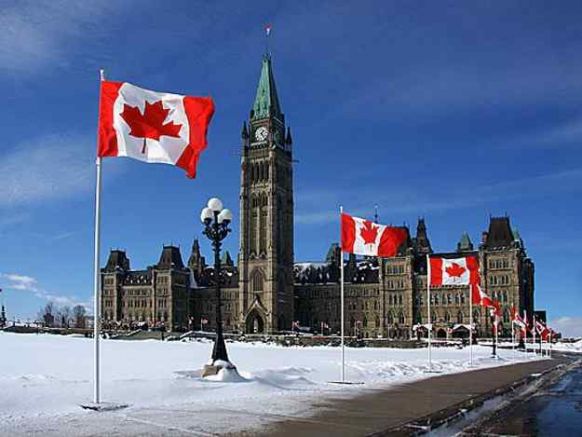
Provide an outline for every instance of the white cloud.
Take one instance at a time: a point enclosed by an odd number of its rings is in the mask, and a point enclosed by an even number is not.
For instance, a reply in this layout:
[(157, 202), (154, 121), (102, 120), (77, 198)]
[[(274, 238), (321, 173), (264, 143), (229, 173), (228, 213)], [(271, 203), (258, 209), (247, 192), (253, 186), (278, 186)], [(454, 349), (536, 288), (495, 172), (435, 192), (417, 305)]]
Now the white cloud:
[(563, 316), (558, 318), (554, 320), (549, 321), (548, 325), (556, 331), (562, 333), (563, 337), (582, 337), (582, 317)]
[(85, 192), (93, 187), (94, 181), (93, 141), (77, 135), (49, 135), (19, 144), (6, 153), (0, 156), (0, 207), (27, 204), (48, 199), (65, 198), (73, 194)]
[(69, 296), (51, 293), (40, 287), (37, 280), (30, 276), (11, 273), (0, 273), (0, 279), (8, 282), (1, 287), (7, 290), (16, 290), (20, 292), (29, 292), (38, 298), (48, 301), (52, 301), (60, 305), (74, 306), (79, 304), (87, 307), (91, 306), (87, 303), (82, 301), (74, 296)]
[(23, 73), (33, 73), (45, 67), (57, 65), (65, 59), (65, 51), (76, 44), (83, 37), (103, 31), (98, 21), (106, 16), (111, 16), (118, 6), (118, 2), (95, 1), (53, 0), (49, 1), (23, 1), (13, 2), (11, 6), (3, 5), (0, 20), (0, 72)]

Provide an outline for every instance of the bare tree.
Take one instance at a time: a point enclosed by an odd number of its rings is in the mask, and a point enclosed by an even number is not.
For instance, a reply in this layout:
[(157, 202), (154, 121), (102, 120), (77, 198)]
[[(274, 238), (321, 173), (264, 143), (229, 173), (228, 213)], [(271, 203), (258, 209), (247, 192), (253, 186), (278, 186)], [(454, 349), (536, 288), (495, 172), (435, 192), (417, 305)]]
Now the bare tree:
[(55, 320), (56, 310), (54, 302), (49, 301), (44, 307), (40, 309), (38, 316), (39, 320), (47, 327), (53, 327)]
[(76, 305), (73, 309), (73, 316), (74, 326), (77, 328), (85, 328), (86, 326), (86, 310), (84, 306), (82, 305)]
[(65, 306), (63, 307), (57, 308), (57, 312), (56, 321), (59, 326), (63, 328), (69, 328), (72, 317), (72, 312), (70, 307), (69, 306)]

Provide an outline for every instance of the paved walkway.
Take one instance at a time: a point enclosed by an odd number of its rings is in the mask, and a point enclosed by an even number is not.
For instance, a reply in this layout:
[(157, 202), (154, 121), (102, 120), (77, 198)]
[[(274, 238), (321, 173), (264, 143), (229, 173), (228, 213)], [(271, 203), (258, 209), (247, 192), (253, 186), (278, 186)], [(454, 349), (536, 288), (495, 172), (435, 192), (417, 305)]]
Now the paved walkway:
[(282, 420), (266, 427), (263, 434), (281, 436), (361, 436), (373, 434), (383, 435), (389, 430), (404, 424), (452, 407), (476, 396), (483, 395), (511, 384), (534, 373), (540, 373), (566, 361), (559, 358), (551, 360), (535, 361), (450, 375), (437, 376), (429, 379), (401, 385), (388, 390), (383, 390), (350, 399), (335, 399), (316, 406), (322, 410), (310, 418), (297, 418)]

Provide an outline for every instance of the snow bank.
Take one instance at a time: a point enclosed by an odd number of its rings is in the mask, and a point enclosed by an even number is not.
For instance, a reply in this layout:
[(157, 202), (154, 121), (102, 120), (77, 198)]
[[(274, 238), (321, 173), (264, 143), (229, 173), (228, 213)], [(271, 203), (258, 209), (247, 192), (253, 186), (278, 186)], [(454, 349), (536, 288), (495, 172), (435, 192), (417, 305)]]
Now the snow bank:
[[(171, 423), (174, 428), (181, 423), (189, 430), (194, 426), (207, 432), (231, 432), (263, 425), (270, 420), (279, 420), (285, 415), (308, 415), (313, 413), (313, 405), (328, 397), (354, 396), (371, 389), (428, 377), (427, 349), (346, 348), (346, 378), (365, 384), (351, 386), (328, 384), (340, 378), (340, 349), (329, 347), (282, 347), (263, 344), (228, 343), (229, 360), (237, 366), (238, 373), (224, 369), (212, 378), (201, 379), (200, 370), (211, 354), (212, 342), (178, 342), (106, 340), (102, 342), (102, 400), (132, 405), (117, 416), (110, 413), (106, 421), (82, 410), (77, 405), (92, 400), (93, 344), (90, 339), (49, 335), (0, 333), (0, 435), (22, 434), (53, 430), (55, 434), (64, 433), (69, 425), (71, 433), (106, 434), (127, 425), (129, 419), (136, 421), (135, 435), (142, 432), (138, 425), (155, 421)], [(435, 348), (433, 352), (433, 368), (449, 374), (469, 370), (469, 349)], [(500, 350), (501, 360), (490, 359), (490, 348), (477, 345), (474, 349), (474, 361), (479, 368), (513, 363), (512, 350)], [(522, 354), (516, 354), (519, 359), (532, 359)]]
[(552, 349), (555, 350), (566, 352), (582, 353), (582, 340), (578, 340), (578, 341), (571, 343), (565, 343), (559, 342), (555, 344), (552, 345)]

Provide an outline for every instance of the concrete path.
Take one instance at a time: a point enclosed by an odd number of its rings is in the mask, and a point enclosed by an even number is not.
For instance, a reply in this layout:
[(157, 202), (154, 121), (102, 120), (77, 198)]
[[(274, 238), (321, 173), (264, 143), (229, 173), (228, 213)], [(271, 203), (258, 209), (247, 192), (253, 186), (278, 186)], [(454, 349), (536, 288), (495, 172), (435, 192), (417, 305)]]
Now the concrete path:
[[(350, 399), (335, 399), (316, 406), (321, 410), (310, 418), (292, 418), (273, 423), (263, 429), (262, 435), (289, 436), (354, 436), (396, 434), (408, 434), (408, 432), (397, 432), (392, 430), (407, 423), (453, 407), (474, 398), (502, 388), (535, 373), (541, 373), (565, 362), (563, 358), (535, 361), (450, 375), (437, 376), (429, 379), (401, 385), (388, 390), (379, 391)], [(406, 428), (412, 433), (415, 428)], [(252, 435), (258, 435), (255, 430)]]

